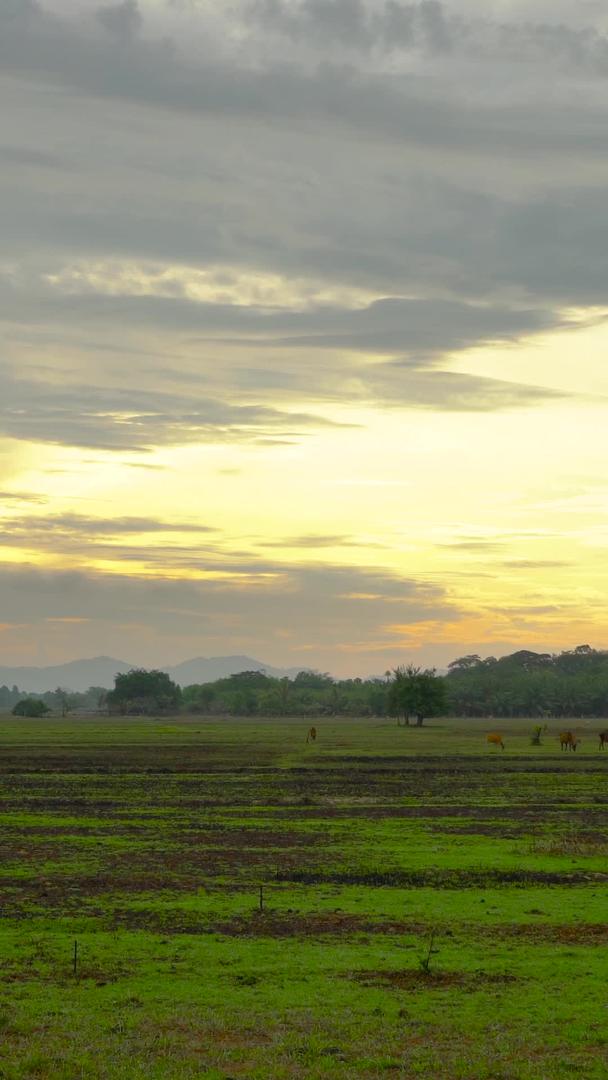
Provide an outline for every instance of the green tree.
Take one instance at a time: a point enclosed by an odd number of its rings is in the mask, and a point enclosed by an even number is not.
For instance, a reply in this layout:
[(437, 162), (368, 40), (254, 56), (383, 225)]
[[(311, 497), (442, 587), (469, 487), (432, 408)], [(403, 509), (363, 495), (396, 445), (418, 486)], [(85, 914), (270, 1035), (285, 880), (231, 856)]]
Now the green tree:
[(39, 698), (30, 697), (26, 697), (15, 704), (12, 710), (12, 714), (16, 716), (32, 718), (38, 718), (46, 715), (51, 711), (44, 701)]
[(116, 709), (122, 714), (148, 714), (154, 712), (167, 712), (177, 709), (181, 703), (181, 691), (178, 685), (172, 681), (166, 673), (158, 670), (148, 670), (141, 668), (135, 668), (126, 673), (115, 675), (115, 688), (107, 694), (107, 704), (112, 710)]
[(66, 689), (58, 686), (51, 696), (52, 700), (51, 705), (61, 712), (63, 718), (71, 711), (78, 706), (81, 695), (72, 694)]
[(289, 703), (291, 682), (288, 677), (283, 677), (279, 682), (278, 690), (280, 703), (280, 711), (282, 715), (286, 715), (288, 710)]
[(448, 664), (448, 670), (452, 673), (468, 671), (481, 665), (482, 661), (479, 655), (475, 654), (469, 654), (463, 657), (458, 658)]
[(195, 713), (211, 713), (216, 696), (216, 691), (215, 684), (209, 683), (204, 684), (193, 684), (184, 688), (182, 692), (182, 701), (187, 711)]
[(563, 718), (570, 716), (607, 716), (608, 712), (608, 652), (594, 649), (587, 645), (579, 645), (575, 649), (555, 655), (524, 650), (496, 659), (491, 657), (477, 663), (476, 656), (464, 657), (450, 664), (446, 680), (450, 709), (459, 715), (529, 716), (545, 719), (551, 716)]
[(15, 686), (11, 689), (5, 684), (5, 685), (0, 686), (0, 709), (6, 709), (10, 708), (14, 705), (23, 697), (23, 692), (21, 691)]
[(108, 693), (107, 688), (92, 686), (85, 692), (85, 707), (92, 709), (102, 709), (107, 706), (107, 697)]
[(439, 715), (446, 711), (447, 698), (444, 678), (437, 675), (435, 669), (421, 669), (412, 665), (393, 669), (388, 696), (388, 713), (402, 718), (407, 726), (411, 716), (415, 716), (418, 727), (422, 725), (425, 717)]
[(334, 685), (334, 679), (327, 673), (322, 673), (315, 671), (304, 669), (297, 673), (293, 681), (294, 687), (299, 690), (304, 688), (312, 690), (326, 690)]

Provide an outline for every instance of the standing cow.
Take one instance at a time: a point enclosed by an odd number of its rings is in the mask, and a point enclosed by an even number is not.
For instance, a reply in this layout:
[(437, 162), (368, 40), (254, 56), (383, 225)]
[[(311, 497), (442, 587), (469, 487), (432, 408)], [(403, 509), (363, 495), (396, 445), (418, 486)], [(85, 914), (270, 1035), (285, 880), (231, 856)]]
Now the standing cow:
[(501, 734), (497, 733), (490, 733), (487, 737), (487, 743), (490, 745), (500, 746), (503, 751), (505, 748), (503, 740)]
[(579, 740), (575, 734), (570, 731), (565, 731), (560, 733), (559, 737), (560, 743), (560, 749), (568, 751), (569, 750), (576, 751)]

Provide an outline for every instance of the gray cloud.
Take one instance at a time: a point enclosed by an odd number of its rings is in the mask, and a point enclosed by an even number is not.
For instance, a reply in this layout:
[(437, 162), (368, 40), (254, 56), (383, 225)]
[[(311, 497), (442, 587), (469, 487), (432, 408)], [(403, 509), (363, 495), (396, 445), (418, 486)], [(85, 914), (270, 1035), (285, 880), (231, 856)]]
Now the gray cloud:
[(357, 547), (368, 549), (377, 549), (385, 546), (377, 543), (371, 543), (366, 540), (358, 540), (354, 537), (343, 534), (328, 535), (318, 534), (305, 534), (297, 536), (286, 536), (279, 540), (262, 540), (258, 541), (259, 546), (263, 548), (292, 549), (306, 549), (315, 550), (324, 548)]
[(21, 503), (42, 504), (48, 501), (46, 497), (35, 493), (8, 491), (0, 491), (0, 506), (4, 503), (12, 504), (15, 503)]
[[(460, 611), (448, 601), (442, 588), (382, 572), (328, 565), (306, 567), (258, 564), (254, 561), (242, 566), (243, 577), (234, 576), (231, 580), (181, 581), (159, 578), (39, 570), (29, 567), (0, 565), (0, 605), (3, 623), (14, 623), (14, 633), (43, 633), (46, 620), (86, 620), (78, 632), (84, 649), (102, 650), (111, 631), (115, 651), (138, 645), (132, 634), (140, 626), (139, 642), (150, 652), (179, 647), (188, 651), (221, 650), (233, 652), (257, 646), (258, 655), (269, 652), (304, 663), (311, 647), (335, 659), (337, 643), (352, 638), (353, 619), (361, 640), (373, 640), (392, 649), (399, 634), (390, 626), (458, 619)], [(95, 613), (92, 626), (85, 624)]]
[[(290, 445), (320, 429), (345, 426), (313, 413), (292, 412), (259, 404), (234, 404), (213, 398), (180, 396), (166, 392), (49, 385), (41, 382), (11, 379), (2, 381), (3, 401), (0, 410), (0, 434), (15, 439), (112, 451), (146, 451), (155, 446), (210, 442), (254, 442), (263, 445)], [(379, 404), (384, 407), (479, 412), (523, 407), (562, 398), (562, 393), (545, 388), (444, 371), (429, 371), (393, 364), (363, 372), (348, 396), (351, 402)], [(310, 391), (307, 396), (344, 401), (338, 378)], [(305, 379), (297, 387), (303, 394)]]
[(46, 382), (5, 377), (0, 379), (2, 402), (0, 409), (0, 432), (11, 438), (109, 450), (145, 450), (157, 445), (212, 441), (249, 441), (275, 432), (301, 434), (317, 428), (336, 426), (324, 418), (297, 412), (289, 412), (260, 405), (234, 405), (225, 401), (150, 391), (135, 387), (130, 389), (94, 387), (83, 385), (56, 386)]
[[(449, 96), (423, 95), (421, 82), (402, 73), (388, 76), (327, 61), (288, 67), (277, 59), (255, 65), (255, 49), (249, 64), (238, 63), (218, 42), (200, 40), (201, 59), (196, 65), (175, 42), (128, 37), (117, 47), (115, 37), (80, 32), (70, 21), (50, 16), (32, 5), (21, 19), (0, 14), (3, 35), (0, 41), (0, 61), (6, 71), (43, 82), (49, 80), (93, 95), (156, 107), (235, 117), (283, 118), (307, 123), (316, 116), (324, 125), (328, 119), (382, 138), (456, 150), (532, 153), (561, 153), (570, 148), (596, 154), (605, 122), (605, 108), (582, 109), (562, 101), (559, 118), (554, 109), (530, 103), (524, 107), (512, 104), (458, 102)], [(433, 49), (444, 49), (450, 44), (440, 3), (426, 0), (416, 10)], [(329, 20), (356, 32), (357, 21), (346, 15), (346, 3), (313, 5), (313, 24), (323, 36), (323, 22)], [(115, 26), (129, 21), (128, 5), (102, 9)]]
[(514, 341), (525, 335), (569, 325), (567, 320), (539, 308), (475, 304), (444, 300), (388, 298), (354, 309), (325, 305), (306, 311), (278, 310), (262, 306), (195, 302), (180, 296), (139, 295), (113, 296), (96, 294), (92, 291), (64, 294), (29, 283), (25, 289), (9, 285), (0, 291), (0, 316), (25, 323), (27, 319), (43, 324), (64, 323), (72, 316), (79, 326), (87, 323), (104, 327), (112, 323), (139, 329), (147, 326), (199, 335), (201, 341), (212, 341), (220, 336), (247, 345), (263, 343), (267, 346), (334, 349), (393, 354), (397, 352), (430, 357), (484, 343)]
[(373, 4), (343, 0), (254, 0), (245, 11), (248, 23), (253, 33), (259, 26), (266, 33), (284, 35), (298, 43), (327, 51), (336, 49), (379, 52), (416, 51), (431, 55), (453, 53), (477, 60), (509, 61), (519, 66), (543, 63), (576, 70), (581, 69), (604, 75), (608, 72), (608, 39), (603, 31), (595, 26), (583, 23), (570, 25), (559, 11), (548, 19), (538, 4), (528, 4), (528, 18), (523, 22), (505, 12), (497, 19), (490, 9), (479, 15), (467, 10), (467, 4), (449, 5), (436, 0), (402, 3), (395, 0)]
[(459, 540), (445, 543), (437, 546), (445, 548), (453, 548), (465, 551), (470, 551), (474, 553), (488, 551), (500, 550), (505, 541), (496, 540), (474, 539), (467, 539), (465, 540)]
[(511, 616), (542, 615), (558, 613), (567, 609), (570, 605), (565, 604), (553, 605), (523, 605), (505, 606), (501, 608), (501, 613), (508, 617)]
[[(352, 309), (325, 304), (303, 311), (260, 306), (195, 302), (182, 296), (108, 296), (89, 290), (68, 294), (27, 273), (21, 280), (8, 278), (0, 286), (0, 317), (11, 323), (14, 358), (0, 373), (0, 432), (12, 438), (121, 451), (190, 442), (258, 441), (261, 445), (288, 445), (300, 436), (331, 425), (324, 416), (300, 410), (301, 399), (455, 411), (480, 411), (521, 407), (562, 397), (551, 389), (441, 370), (438, 366), (443, 354), (494, 341), (509, 341), (565, 322), (561, 316), (548, 314), (540, 308), (441, 300), (391, 298)], [(86, 383), (81, 372), (38, 363), (24, 368), (20, 355), (40, 349), (47, 335), (52, 358), (62, 334), (78, 349), (79, 365), (89, 368)], [(390, 356), (398, 351), (409, 355), (370, 364), (366, 354)], [(137, 346), (153, 332), (156, 352)], [(113, 362), (112, 354), (129, 357), (126, 379), (122, 365)], [(174, 350), (181, 354), (168, 366), (162, 355)], [(309, 369), (312, 360), (318, 374), (311, 384)], [(353, 365), (352, 352), (362, 353), (362, 362)], [(255, 354), (263, 366), (251, 364)]]
[(369, 390), (376, 388), (377, 400), (385, 406), (429, 409), (449, 411), (482, 412), (519, 408), (550, 401), (558, 401), (568, 395), (542, 387), (446, 371), (428, 371), (394, 363), (381, 366), (370, 375)]
[(0, 162), (5, 166), (30, 166), (38, 168), (61, 168), (64, 164), (61, 158), (56, 155), (31, 148), (4, 144), (0, 146)]
[(0, 547), (27, 551), (30, 555), (47, 554), (67, 558), (74, 564), (84, 566), (97, 559), (107, 559), (127, 567), (136, 564), (158, 572), (161, 576), (179, 571), (192, 572), (218, 566), (236, 577), (250, 572), (249, 564), (244, 571), (238, 561), (239, 555), (219, 543), (218, 531), (215, 527), (184, 521), (167, 522), (151, 518), (119, 517), (106, 519), (73, 513), (51, 514), (0, 518)]
[(52, 514), (42, 516), (0, 519), (0, 530), (4, 536), (21, 541), (26, 538), (45, 539), (45, 545), (52, 546), (56, 544), (57, 534), (78, 538), (85, 538), (174, 532), (179, 533), (206, 534), (218, 531), (215, 527), (187, 521), (162, 521), (154, 518), (138, 517), (121, 517), (103, 518), (74, 513)]
[[(22, 162), (23, 182), (0, 178), (3, 248), (14, 269), (0, 296), (0, 315), (30, 340), (14, 347), (14, 368), (23, 371), (23, 354), (37, 349), (35, 333), (72, 340), (87, 355), (89, 384), (101, 408), (87, 408), (79, 386), (54, 387), (46, 396), (30, 382), (9, 394), (5, 432), (83, 445), (115, 446), (148, 445), (156, 423), (161, 442), (248, 430), (251, 437), (276, 438), (301, 418), (280, 417), (260, 394), (284, 392), (297, 405), (313, 352), (319, 354), (317, 377), (311, 383), (330, 398), (348, 373), (343, 351), (397, 357), (375, 371), (351, 370), (353, 398), (428, 408), (504, 408), (551, 398), (550, 390), (421, 369), (456, 350), (564, 327), (563, 305), (603, 302), (606, 244), (601, 154), (605, 117), (601, 97), (577, 95), (576, 117), (568, 103), (551, 101), (521, 80), (518, 106), (498, 80), (489, 96), (472, 68), (456, 73), (448, 65), (434, 70), (433, 82), (412, 73), (339, 66), (312, 69), (302, 56), (288, 72), (270, 43), (260, 55), (252, 38), (243, 52), (213, 46), (213, 27), (197, 9), (189, 25), (202, 27), (209, 40), (196, 62), (184, 39), (169, 56), (155, 27), (118, 44), (94, 18), (75, 21), (45, 14), (40, 4), (5, 4), (0, 7), (6, 68), (20, 76), (5, 83), (9, 99), (20, 102), (22, 146), (7, 147), (15, 168)], [(60, 272), (72, 256), (162, 260), (278, 274), (304, 274), (332, 285), (372, 288), (386, 297), (353, 310), (330, 303), (312, 310), (264, 310), (260, 305), (195, 304), (180, 296), (61, 295), (37, 284), (35, 271)], [(465, 5), (447, 13), (438, 3), (373, 5), (311, 2), (237, 7), (220, 19), (220, 28), (284, 27), (288, 17), (315, 32), (309, 47), (318, 60), (331, 28), (362, 47), (369, 36), (396, 38), (395, 21), (420, 44), (424, 20), (450, 34), (450, 56), (464, 25), (473, 25)], [(170, 361), (173, 378), (192, 379), (192, 360), (179, 372), (185, 334), (189, 349), (199, 348), (198, 371), (215, 388), (193, 412), (171, 394), (150, 404), (121, 388), (124, 406), (138, 414), (131, 422), (101, 415), (120, 409), (100, 353), (149, 356), (152, 325), (166, 336), (153, 342)], [(571, 169), (573, 139), (589, 139), (576, 185), (560, 186), (560, 167), (548, 171), (538, 155), (551, 130), (564, 142), (561, 171)], [(507, 151), (506, 123), (529, 142), (531, 169), (517, 156), (494, 168), (495, 137)], [(421, 154), (381, 146), (390, 125), (410, 123)], [(214, 338), (252, 350), (251, 363), (234, 365), (215, 352)], [(63, 80), (66, 91), (49, 127), (49, 97), (35, 88), (50, 78)], [(228, 384), (237, 386), (255, 413), (237, 415), (225, 399)], [(242, 119), (256, 123), (254, 141), (227, 138), (226, 109), (236, 132)], [(136, 6), (120, 4), (102, 10), (132, 21)], [(355, 142), (337, 126), (347, 116), (364, 140)], [(162, 120), (165, 105), (185, 110), (170, 126)], [(322, 150), (325, 138), (337, 139), (340, 153), (329, 159)], [(125, 103), (142, 100), (151, 108), (149, 121)], [(112, 129), (112, 140), (90, 139), (87, 132)], [(472, 129), (483, 167), (469, 155)], [(83, 102), (70, 83), (101, 98)], [(591, 30), (565, 26), (563, 30), (588, 37)], [(420, 370), (406, 369), (402, 357), (415, 360)], [(115, 96), (125, 102), (117, 125)], [(51, 163), (58, 176), (50, 181), (43, 168)], [(177, 98), (166, 80), (180, 82)], [(320, 108), (323, 124), (309, 123)]]
[[(405, 351), (417, 355), (435, 355), (451, 350), (459, 350), (481, 342), (515, 340), (525, 334), (554, 326), (554, 321), (543, 311), (509, 309), (492, 306), (476, 306), (442, 300), (410, 300), (393, 298), (375, 302), (367, 307), (352, 311), (324, 309), (308, 314), (290, 314), (260, 318), (258, 325), (267, 326), (269, 335), (277, 334), (276, 343), (281, 346), (318, 347), (392, 353)], [(291, 329), (290, 336), (284, 336), (286, 326)]]
[(140, 30), (143, 24), (143, 18), (136, 0), (123, 0), (120, 3), (99, 7), (96, 12), (97, 19), (108, 32), (120, 39), (133, 36)]
[(374, 31), (365, 4), (360, 0), (305, 0), (297, 4), (287, 4), (279, 0), (254, 0), (246, 13), (251, 25), (262, 25), (267, 32), (281, 32), (298, 41), (302, 40), (317, 47), (326, 47), (328, 40), (348, 46), (368, 49), (374, 42)]
[[(162, 574), (178, 570), (205, 571), (214, 567), (236, 578), (277, 573), (277, 564), (254, 554), (253, 550), (238, 551), (226, 544), (217, 527), (186, 520), (168, 521), (147, 517), (125, 517), (105, 518), (78, 513), (47, 513), (0, 517), (0, 545), (33, 553), (50, 552), (86, 560), (106, 557), (126, 563), (134, 562), (159, 569)], [(369, 551), (383, 549), (385, 545), (361, 540), (345, 534), (328, 535), (304, 534), (273, 540), (255, 537), (251, 540), (252, 548), (287, 550), (296, 549), (316, 551), (326, 548), (364, 548)], [(160, 537), (167, 533), (170, 539), (164, 542)], [(13, 495), (9, 499), (19, 500), (19, 496)]]
[(529, 569), (534, 570), (548, 568), (559, 568), (573, 565), (572, 562), (560, 560), (544, 559), (529, 559), (522, 558), (503, 561), (502, 565), (508, 569)]

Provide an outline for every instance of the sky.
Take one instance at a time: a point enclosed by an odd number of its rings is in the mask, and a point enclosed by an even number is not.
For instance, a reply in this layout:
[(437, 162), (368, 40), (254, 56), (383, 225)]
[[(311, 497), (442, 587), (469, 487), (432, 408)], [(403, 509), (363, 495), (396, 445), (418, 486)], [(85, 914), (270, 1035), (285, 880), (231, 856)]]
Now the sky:
[(407, 661), (440, 667), (461, 654), (500, 655), (521, 648), (555, 651), (585, 643), (608, 648), (607, 351), (608, 11), (603, 0), (205, 0), (0, 0), (0, 494), (0, 663), (49, 664), (103, 653), (155, 667), (200, 655), (246, 654), (276, 665), (314, 667), (340, 675), (374, 675)]

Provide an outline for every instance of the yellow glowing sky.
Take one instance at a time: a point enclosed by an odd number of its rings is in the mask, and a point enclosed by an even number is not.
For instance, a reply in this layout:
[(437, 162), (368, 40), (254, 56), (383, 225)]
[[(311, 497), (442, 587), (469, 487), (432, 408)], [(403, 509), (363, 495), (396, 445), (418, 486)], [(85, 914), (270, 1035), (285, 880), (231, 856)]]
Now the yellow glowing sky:
[[(608, 449), (605, 402), (601, 397), (608, 330), (601, 325), (517, 346), (496, 347), (458, 359), (458, 371), (512, 372), (535, 385), (552, 385), (574, 395), (547, 405), (480, 414), (324, 405), (323, 414), (344, 426), (294, 438), (290, 445), (221, 444), (173, 446), (127, 456), (11, 441), (3, 443), (2, 487), (40, 500), (17, 506), (27, 525), (1, 552), (3, 562), (105, 574), (240, 583), (264, 600), (264, 586), (295, 565), (361, 567), (440, 586), (454, 613), (410, 623), (397, 602), (388, 603), (376, 631), (358, 636), (356, 612), (379, 594), (353, 591), (354, 623), (340, 626), (340, 638), (321, 647), (286, 626), (265, 629), (259, 646), (252, 624), (191, 640), (194, 652), (261, 653), (275, 663), (313, 662), (345, 673), (363, 668), (373, 672), (373, 653), (378, 652), (377, 669), (402, 654), (437, 661), (499, 641), (501, 648), (570, 646), (583, 641), (605, 644), (606, 546), (608, 535), (604, 465)], [(117, 533), (96, 530), (95, 521), (135, 517), (169, 524), (172, 531)], [(86, 537), (47, 534), (48, 521), (68, 514), (93, 519)], [(168, 662), (182, 658), (184, 644), (166, 643)], [(3, 504), (3, 519), (14, 522), (17, 507), (12, 500)], [(61, 635), (56, 653), (48, 642), (45, 658), (63, 659)], [(9, 657), (14, 633), (11, 624), (3, 631)], [(219, 530), (201, 536), (189, 530), (198, 525)], [(143, 652), (133, 640), (132, 651), (138, 660)]]
[[(606, 161), (593, 134), (604, 130), (601, 78), (589, 68), (558, 69), (549, 39), (536, 35), (531, 53), (519, 5), (457, 4), (459, 17), (434, 28), (414, 15), (412, 41), (386, 43), (387, 5), (369, 0), (340, 32), (293, 0), (279, 4), (270, 23), (250, 5), (182, 7), (146, 0), (99, 17), (95, 6), (55, 1), (18, 28), (3, 85), (12, 115), (0, 179), (7, 222), (0, 266), (0, 315), (4, 342), (0, 368), (0, 664), (44, 664), (104, 653), (144, 664), (174, 663), (193, 655), (245, 654), (280, 666), (310, 665), (339, 674), (373, 674), (411, 658), (441, 666), (462, 653), (500, 654), (519, 648), (608, 647), (606, 617), (608, 326), (604, 305)], [(580, 43), (583, 24), (558, 5), (559, 33)], [(163, 60), (162, 32), (173, 39), (172, 66)], [(48, 83), (62, 93), (61, 111), (49, 104)], [(553, 18), (538, 0), (538, 18)], [(508, 49), (500, 27), (512, 29)]]

